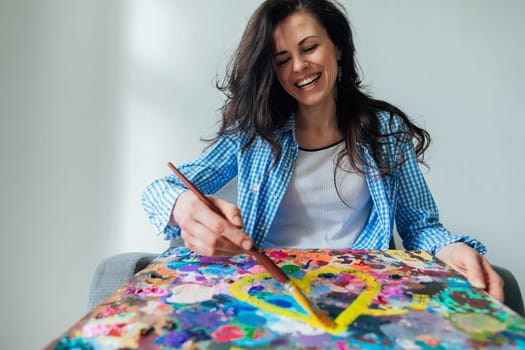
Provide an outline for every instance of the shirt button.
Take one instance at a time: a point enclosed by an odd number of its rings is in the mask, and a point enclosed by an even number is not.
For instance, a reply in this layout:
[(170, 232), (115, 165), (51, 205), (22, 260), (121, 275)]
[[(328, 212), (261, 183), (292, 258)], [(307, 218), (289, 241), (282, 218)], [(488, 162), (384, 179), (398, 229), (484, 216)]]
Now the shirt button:
[(252, 184), (252, 190), (255, 192), (259, 191), (260, 186), (258, 184), (254, 184), (253, 186)]

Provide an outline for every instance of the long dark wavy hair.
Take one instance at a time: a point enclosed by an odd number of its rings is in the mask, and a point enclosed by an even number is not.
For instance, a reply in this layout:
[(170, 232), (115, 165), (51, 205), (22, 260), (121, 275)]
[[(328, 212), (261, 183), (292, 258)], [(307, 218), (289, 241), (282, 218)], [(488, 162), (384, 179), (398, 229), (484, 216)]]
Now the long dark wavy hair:
[[(338, 156), (338, 166), (344, 157), (348, 157), (351, 168), (363, 174), (362, 165), (372, 166), (361, 157), (358, 145), (365, 145), (371, 154), (381, 175), (388, 175), (393, 168), (401, 164), (405, 160), (400, 159), (395, 165), (390, 162), (386, 152), (388, 145), (393, 143), (391, 136), (406, 142), (412, 142), (419, 161), (423, 162), (423, 154), (431, 141), (428, 133), (411, 122), (405, 113), (398, 108), (386, 102), (372, 98), (362, 91), (362, 83), (358, 73), (355, 50), (351, 28), (342, 6), (335, 1), (325, 0), (266, 0), (256, 10), (249, 20), (238, 47), (228, 65), (226, 77), (216, 85), (226, 95), (226, 101), (221, 109), (222, 115), (222, 122), (216, 138), (242, 131), (248, 135), (247, 148), (258, 136), (270, 143), (277, 159), (280, 157), (280, 145), (276, 132), (287, 120), (296, 109), (296, 101), (285, 92), (278, 80), (274, 68), (274, 50), (273, 33), (277, 25), (287, 17), (297, 12), (305, 11), (314, 15), (327, 32), (329, 37), (342, 54), (339, 64), (342, 71), (342, 79), (337, 84), (336, 115), (339, 130), (345, 141), (345, 148)], [(394, 115), (399, 117), (404, 127), (399, 130), (382, 133), (377, 115), (381, 110), (390, 113), (390, 125), (394, 124)]]

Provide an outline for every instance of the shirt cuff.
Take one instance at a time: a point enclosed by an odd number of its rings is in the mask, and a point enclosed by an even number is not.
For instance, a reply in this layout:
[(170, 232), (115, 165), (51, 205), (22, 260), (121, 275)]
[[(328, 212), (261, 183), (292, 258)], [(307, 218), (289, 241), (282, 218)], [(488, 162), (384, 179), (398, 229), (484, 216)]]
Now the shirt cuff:
[(487, 250), (485, 246), (477, 240), (469, 236), (465, 235), (453, 235), (452, 237), (439, 243), (434, 246), (431, 252), (432, 255), (436, 255), (440, 250), (450, 244), (459, 242), (463, 243), (472, 248), (482, 255), (486, 254)]

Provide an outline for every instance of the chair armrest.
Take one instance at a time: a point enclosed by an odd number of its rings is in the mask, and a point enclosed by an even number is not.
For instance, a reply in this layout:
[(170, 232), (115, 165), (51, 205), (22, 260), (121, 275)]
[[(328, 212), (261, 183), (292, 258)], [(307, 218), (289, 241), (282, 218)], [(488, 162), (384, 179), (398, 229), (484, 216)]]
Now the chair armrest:
[(158, 254), (146, 253), (122, 253), (107, 257), (98, 264), (91, 282), (88, 298), (88, 310), (90, 310), (95, 306), (101, 302), (132, 277), (136, 273), (144, 268), (154, 259), (158, 256)]
[(502, 267), (498, 266), (492, 265), (496, 272), (502, 277), (504, 284), (504, 304), (525, 318), (525, 313), (523, 300), (519, 285), (516, 279), (512, 273), (508, 270)]

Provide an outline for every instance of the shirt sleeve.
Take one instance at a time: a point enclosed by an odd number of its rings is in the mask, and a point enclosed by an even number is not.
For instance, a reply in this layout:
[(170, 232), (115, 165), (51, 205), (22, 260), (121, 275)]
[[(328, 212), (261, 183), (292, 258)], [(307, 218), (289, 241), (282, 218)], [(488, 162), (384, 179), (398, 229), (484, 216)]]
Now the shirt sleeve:
[(453, 234), (441, 224), (436, 204), (420, 169), (412, 142), (408, 141), (397, 141), (404, 160), (403, 164), (396, 170), (397, 182), (397, 206), (395, 216), (397, 230), (403, 240), (404, 248), (411, 250), (423, 250), (435, 254), (442, 248), (454, 242), (463, 242), (483, 254), (487, 253), (484, 245), (470, 236)]
[[(207, 195), (215, 193), (237, 175), (237, 143), (235, 137), (223, 136), (198, 158), (194, 161), (177, 167), (200, 191)], [(180, 237), (180, 227), (168, 225), (172, 211), (177, 199), (181, 193), (188, 189), (176, 175), (171, 174), (155, 180), (143, 191), (141, 200), (142, 205), (149, 219), (159, 234), (163, 234), (165, 239), (170, 240)]]

